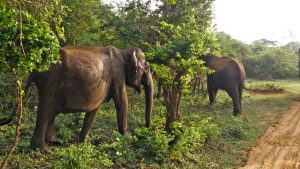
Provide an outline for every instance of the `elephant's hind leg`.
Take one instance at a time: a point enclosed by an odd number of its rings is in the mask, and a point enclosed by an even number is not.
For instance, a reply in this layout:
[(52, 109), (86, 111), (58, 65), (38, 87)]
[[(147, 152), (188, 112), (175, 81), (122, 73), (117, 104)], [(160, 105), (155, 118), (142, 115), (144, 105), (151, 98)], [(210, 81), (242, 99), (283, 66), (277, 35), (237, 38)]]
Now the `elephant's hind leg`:
[(46, 106), (41, 106), (41, 104), (39, 104), (35, 129), (31, 140), (30, 145), (32, 149), (40, 148), (41, 147), (46, 146), (46, 141), (45, 143), (46, 137), (47, 127), (48, 127), (50, 120), (54, 118), (54, 113), (53, 115), (52, 110), (46, 108)]
[(86, 137), (89, 133), (91, 129), (92, 128), (96, 118), (96, 115), (98, 108), (90, 112), (87, 112), (85, 115), (85, 117), (82, 128), (80, 133), (79, 140), (81, 142), (85, 141)]
[(240, 111), (242, 111), (242, 97), (243, 87), (244, 86), (240, 85), (238, 90), (239, 94), (239, 101)]
[(49, 123), (46, 131), (46, 143), (48, 143), (48, 145), (53, 146), (61, 145), (62, 144), (58, 141), (55, 128), (54, 123), (55, 120), (55, 116), (54, 116)]
[(207, 89), (209, 90), (208, 91), (210, 104), (212, 104), (216, 102), (216, 93), (218, 90), (211, 87)]
[(231, 97), (233, 104), (233, 115), (236, 116), (241, 112), (240, 101), (238, 89), (237, 87), (234, 87), (229, 90), (227, 90), (228, 95)]

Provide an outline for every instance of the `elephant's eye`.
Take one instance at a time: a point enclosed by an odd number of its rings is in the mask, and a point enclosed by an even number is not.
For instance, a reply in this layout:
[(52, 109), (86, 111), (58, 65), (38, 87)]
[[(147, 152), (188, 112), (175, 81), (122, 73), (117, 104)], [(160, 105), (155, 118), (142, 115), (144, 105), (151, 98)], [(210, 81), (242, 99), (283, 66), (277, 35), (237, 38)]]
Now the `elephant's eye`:
[(144, 66), (143, 68), (139, 63), (136, 67), (135, 72), (136, 73), (140, 70), (145, 70)]

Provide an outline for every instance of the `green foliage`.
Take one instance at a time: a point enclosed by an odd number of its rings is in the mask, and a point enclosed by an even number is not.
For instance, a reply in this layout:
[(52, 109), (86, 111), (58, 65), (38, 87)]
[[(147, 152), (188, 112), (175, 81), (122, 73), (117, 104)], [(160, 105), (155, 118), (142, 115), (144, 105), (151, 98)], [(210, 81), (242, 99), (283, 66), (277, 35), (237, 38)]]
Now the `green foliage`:
[(60, 156), (61, 160), (58, 164), (56, 164), (55, 168), (70, 169), (79, 169), (90, 168), (94, 166), (103, 167), (109, 167), (113, 165), (112, 161), (108, 158), (107, 154), (102, 153), (97, 151), (96, 147), (92, 145), (89, 143), (83, 143), (76, 145), (72, 145), (68, 148), (64, 149), (60, 152)]
[(263, 82), (258, 83), (254, 81), (247, 81), (246, 86), (247, 89), (254, 90), (272, 91), (283, 91), (283, 88), (271, 81)]
[(180, 80), (186, 85), (192, 78), (191, 72), (194, 72), (194, 69), (201, 69), (202, 63), (196, 59), (196, 56), (207, 53), (214, 45), (215, 39), (214, 34), (211, 29), (211, 25), (212, 13), (211, 9), (212, 1), (192, 1), (188, 0), (180, 1), (163, 1), (157, 5), (157, 9), (151, 10), (151, 1), (147, 1), (145, 2), (132, 0), (126, 2), (126, 5), (120, 9), (120, 20), (117, 20), (116, 28), (119, 36), (127, 42), (145, 48), (146, 54), (146, 59), (152, 62), (152, 66), (154, 71), (157, 76), (164, 80), (165, 84), (170, 86), (176, 75), (180, 76)]
[(134, 134), (137, 139), (138, 140), (134, 143), (139, 149), (140, 153), (142, 156), (140, 157), (146, 156), (153, 157), (155, 161), (160, 161), (164, 160), (167, 156), (169, 149), (169, 143), (175, 138), (171, 135), (167, 134), (167, 133), (164, 129), (163, 122), (165, 121), (161, 118), (157, 118), (156, 116), (153, 121), (153, 125), (149, 128), (140, 128), (136, 129)]
[(122, 135), (116, 131), (113, 131), (111, 138), (111, 141), (108, 143), (100, 146), (101, 149), (109, 153), (110, 157), (113, 157), (113, 160), (115, 164), (120, 165), (127, 165), (125, 164), (135, 159), (136, 158), (136, 154), (132, 151), (134, 148), (132, 144), (136, 139), (136, 138), (129, 135), (128, 134)]
[(29, 0), (24, 1), (14, 0), (9, 0), (4, 2), (8, 6), (14, 9), (18, 10), (21, 2), (23, 11), (26, 11), (32, 15), (36, 20), (46, 22), (50, 25), (50, 28), (60, 42), (60, 44), (66, 43), (65, 42), (64, 32), (65, 33), (62, 23), (63, 21), (63, 16), (66, 16), (68, 11), (69, 11), (68, 7), (62, 4), (62, 0), (45, 0), (41, 1)]
[[(75, 134), (80, 132), (80, 129), (83, 123), (83, 121), (85, 113), (78, 113), (74, 114), (64, 114), (58, 115), (58, 117), (56, 121), (57, 125), (56, 125), (58, 137), (62, 139), (60, 140), (63, 142), (67, 142), (73, 139), (75, 135)], [(74, 130), (70, 130), (69, 128), (75, 128)]]
[(165, 22), (165, 21), (161, 22), (160, 27), (157, 28), (153, 27), (153, 30), (158, 32), (160, 34), (161, 38), (160, 42), (158, 42), (150, 54), (153, 58), (148, 59), (161, 63), (168, 64), (169, 60), (173, 59), (175, 62), (183, 59), (187, 59), (193, 56), (197, 56), (202, 55), (208, 53), (211, 46), (215, 40), (214, 34), (209, 27), (205, 27), (201, 29), (201, 31), (197, 28), (196, 24), (196, 20), (192, 19), (189, 22), (176, 25)]
[(244, 60), (245, 64), (245, 67), (247, 75), (251, 77), (255, 77), (263, 79), (270, 78), (278, 78), (276, 79), (289, 78), (296, 77), (297, 73), (298, 73), (297, 69), (297, 63), (298, 61), (297, 56), (293, 50), (283, 47), (279, 47), (281, 48), (268, 48), (261, 50), (257, 51), (253, 56), (249, 57)]
[(83, 1), (73, 0), (63, 0), (63, 4), (67, 6), (70, 10), (63, 18), (63, 23), (65, 30), (66, 34), (67, 45), (89, 45), (87, 46), (95, 45), (99, 46), (100, 45), (104, 46), (107, 45), (118, 45), (118, 37), (116, 36), (114, 24), (118, 19), (113, 12), (112, 6), (103, 4), (103, 2), (96, 0), (87, 0)]
[(232, 117), (227, 123), (228, 123), (228, 125), (225, 129), (228, 131), (222, 131), (227, 134), (232, 138), (237, 139), (245, 139), (246, 135), (246, 131), (247, 131), (242, 120), (241, 119), (241, 118)]
[(247, 57), (251, 54), (251, 51), (249, 47), (245, 44), (237, 40), (232, 38), (231, 36), (223, 32), (218, 32), (217, 35), (218, 42), (220, 46), (219, 45), (220, 50), (220, 54), (223, 56), (229, 56), (241, 59), (242, 60)]
[[(231, 100), (225, 92), (221, 91), (218, 94), (218, 102), (213, 106), (208, 106), (206, 102), (195, 96), (186, 95), (182, 101), (182, 115), (180, 121), (174, 123), (174, 125), (179, 124), (176, 131), (170, 134), (164, 133), (165, 115), (165, 109), (162, 100), (158, 99), (154, 100), (155, 104), (153, 122), (149, 130), (142, 127), (144, 124), (144, 103), (143, 96), (134, 94), (130, 89), (128, 93), (130, 103), (128, 118), (130, 134), (122, 135), (115, 131), (117, 128), (115, 110), (113, 102), (105, 103), (98, 113), (98, 117), (86, 143), (82, 144), (76, 144), (77, 137), (67, 141), (60, 133), (64, 131), (74, 132), (73, 135), (77, 135), (80, 129), (82, 120), (82, 114), (77, 114), (59, 115), (56, 119), (55, 123), (59, 140), (63, 142), (63, 146), (48, 147), (45, 151), (30, 151), (29, 146), (30, 141), (35, 124), (30, 122), (35, 121), (36, 111), (35, 103), (31, 102), (37, 99), (37, 97), (32, 97), (28, 109), (24, 115), (25, 122), (22, 126), (20, 141), (16, 151), (12, 156), (7, 168), (67, 168), (68, 163), (65, 161), (82, 158), (84, 160), (75, 162), (78, 164), (70, 163), (75, 165), (87, 168), (126, 168), (130, 169), (141, 168), (233, 168), (243, 165), (247, 157), (246, 152), (272, 123), (276, 122), (288, 108), (292, 105), (292, 101), (299, 96), (300, 89), (298, 80), (289, 81), (271, 81), (277, 86), (283, 86), (289, 92), (285, 92), (279, 95), (259, 95), (250, 93), (246, 90), (244, 94), (243, 105), (243, 112), (247, 113), (248, 121), (244, 121), (241, 117), (231, 117), (232, 107)], [(0, 127), (0, 145), (4, 145), (0, 148), (0, 160), (2, 160), (13, 138), (15, 128), (10, 125)], [(185, 136), (179, 137), (175, 137), (175, 133), (180, 133)], [(230, 100), (228, 104), (224, 99)], [(194, 142), (201, 139), (200, 143)], [(194, 134), (189, 135), (190, 131)], [(256, 80), (254, 83), (259, 84)], [(156, 155), (157, 152), (160, 156)]]
[(122, 42), (122, 46), (126, 47), (127, 46), (138, 46), (144, 50), (146, 49), (144, 43), (147, 42), (151, 44), (155, 43), (157, 39), (157, 35), (149, 28), (152, 26), (157, 24), (157, 18), (154, 14), (154, 12), (151, 8), (151, 3), (154, 2), (149, 0), (147, 1), (127, 0), (124, 6), (119, 6), (117, 13), (116, 11), (117, 17), (113, 20), (113, 25), (116, 32), (117, 38)]
[(145, 158), (150, 161), (157, 162), (161, 162), (169, 159), (176, 159), (181, 160), (185, 158), (184, 154), (188, 153), (190, 154), (194, 153), (196, 149), (200, 148), (206, 141), (213, 140), (220, 134), (220, 130), (216, 124), (212, 123), (211, 118), (204, 119), (197, 116), (191, 116), (187, 118), (184, 118), (179, 122), (174, 123), (171, 134), (168, 134), (164, 129), (165, 118), (155, 116), (150, 128), (141, 127), (135, 128), (133, 135), (122, 135), (114, 130), (110, 142), (104, 144), (98, 145), (97, 149), (107, 153), (111, 157), (113, 157), (114, 165), (126, 166), (130, 166), (131, 163), (137, 160), (142, 160)]
[(185, 155), (188, 153), (192, 153), (195, 149), (197, 147), (201, 147), (204, 143), (204, 142), (208, 140), (215, 139), (220, 133), (220, 131), (216, 124), (213, 124), (210, 122), (212, 118), (209, 118), (203, 119), (196, 115), (192, 115), (192, 116), (182, 118), (179, 122), (174, 122), (172, 126), (172, 130), (173, 134), (175, 137), (175, 139), (173, 143), (171, 153), (172, 153), (172, 157), (176, 159), (180, 159)]
[(194, 76), (194, 71), (202, 71), (204, 72), (208, 70), (204, 66), (202, 61), (197, 59), (196, 57), (207, 53), (211, 46), (214, 42), (214, 35), (209, 28), (200, 32), (195, 26), (196, 25), (195, 20), (191, 19), (189, 23), (183, 23), (177, 26), (163, 22), (161, 23), (161, 27), (157, 28), (152, 28), (160, 34), (162, 43), (158, 42), (154, 48), (149, 47), (147, 54), (149, 60), (153, 62), (153, 70), (158, 77), (163, 80), (164, 84), (170, 87), (175, 83), (182, 83), (182, 89), (186, 89), (191, 86), (189, 85)]
[[(49, 67), (51, 63), (55, 63), (59, 59), (58, 50), (59, 46), (57, 38), (51, 30), (49, 24), (43, 21), (39, 22), (31, 15), (25, 11), (21, 11), (23, 19), (22, 29), (23, 35), (20, 34), (20, 22), (18, 18), (18, 11), (15, 10), (6, 6), (2, 3), (0, 3), (0, 35), (1, 39), (0, 44), (0, 66), (2, 70), (9, 70), (22, 76), (30, 72), (31, 70), (36, 69), (41, 71), (45, 70)], [(21, 47), (22, 44), (24, 48)]]
[(8, 114), (14, 108), (14, 104), (16, 101), (15, 95), (16, 95), (14, 90), (15, 88), (16, 87), (12, 85), (15, 81), (15, 79), (13, 75), (11, 73), (7, 72), (1, 72), (0, 70), (0, 99), (0, 119), (3, 113), (4, 114)]

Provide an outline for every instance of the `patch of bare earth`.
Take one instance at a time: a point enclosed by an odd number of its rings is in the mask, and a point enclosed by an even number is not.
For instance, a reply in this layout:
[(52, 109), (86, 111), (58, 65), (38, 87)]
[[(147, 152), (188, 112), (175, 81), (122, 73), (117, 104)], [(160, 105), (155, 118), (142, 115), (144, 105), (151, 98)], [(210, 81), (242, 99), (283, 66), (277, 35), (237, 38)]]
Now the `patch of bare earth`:
[(252, 148), (248, 155), (248, 160), (246, 165), (240, 169), (300, 169), (300, 102), (296, 102), (291, 109), (287, 111), (281, 119), (270, 127), (264, 134), (257, 143), (255, 147)]

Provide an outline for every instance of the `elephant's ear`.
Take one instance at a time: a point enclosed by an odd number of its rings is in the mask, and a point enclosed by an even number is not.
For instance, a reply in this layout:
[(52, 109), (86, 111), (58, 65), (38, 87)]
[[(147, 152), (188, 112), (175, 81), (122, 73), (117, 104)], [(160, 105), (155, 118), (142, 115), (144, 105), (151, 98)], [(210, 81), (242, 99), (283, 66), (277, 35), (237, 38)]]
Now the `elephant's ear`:
[(136, 68), (138, 67), (138, 62), (136, 54), (136, 49), (135, 51), (134, 49), (131, 57), (131, 61)]
[(142, 63), (141, 65), (142, 60), (140, 55), (141, 55), (138, 51), (134, 50), (133, 51), (131, 58), (131, 61), (136, 70), (136, 73), (138, 68), (143, 68)]

